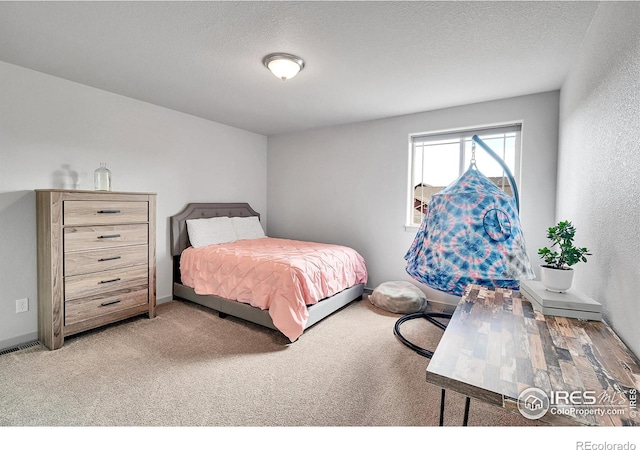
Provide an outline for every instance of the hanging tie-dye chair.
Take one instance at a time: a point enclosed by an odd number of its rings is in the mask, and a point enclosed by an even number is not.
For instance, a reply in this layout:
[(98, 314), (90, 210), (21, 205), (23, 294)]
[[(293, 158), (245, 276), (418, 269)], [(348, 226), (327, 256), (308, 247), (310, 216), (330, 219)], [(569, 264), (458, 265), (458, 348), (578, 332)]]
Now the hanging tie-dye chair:
[[(459, 178), (439, 193), (432, 196), (420, 227), (412, 244), (405, 256), (407, 263), (406, 271), (415, 279), (437, 290), (458, 296), (462, 295), (466, 286), (470, 284), (519, 289), (519, 280), (535, 278), (527, 253), (519, 217), (519, 203), (517, 187), (507, 166), (479, 137), (473, 136), (472, 147), (474, 152), (476, 142), (501, 164), (508, 176), (514, 195), (510, 196), (480, 172), (476, 166), (474, 154), (468, 170)], [(399, 333), (399, 325), (409, 319), (423, 317), (444, 329), (443, 325), (427, 313), (418, 313), (402, 317), (396, 324), (395, 333), (404, 343), (412, 347)], [(414, 348), (424, 356), (431, 357), (432, 352)], [(435, 317), (448, 317), (440, 314)]]
[(415, 279), (437, 290), (460, 296), (468, 284), (475, 284), (518, 289), (520, 280), (535, 278), (526, 250), (515, 197), (511, 197), (480, 172), (473, 161), (466, 172), (457, 180), (439, 193), (433, 195), (413, 243), (405, 256), (407, 272)]

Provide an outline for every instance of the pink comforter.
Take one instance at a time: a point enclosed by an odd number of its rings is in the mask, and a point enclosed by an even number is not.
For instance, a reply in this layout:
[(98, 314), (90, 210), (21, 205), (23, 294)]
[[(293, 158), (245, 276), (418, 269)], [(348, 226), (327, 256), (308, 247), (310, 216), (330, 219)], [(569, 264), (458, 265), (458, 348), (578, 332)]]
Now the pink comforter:
[(268, 309), (274, 325), (293, 342), (303, 333), (308, 317), (307, 305), (312, 305), (349, 287), (367, 281), (367, 271), (363, 257), (353, 249), (344, 246), (266, 237), (198, 248), (189, 247), (183, 251), (181, 258), (181, 276), (183, 284), (194, 289), (197, 294), (212, 295), (249, 304), (264, 310)]

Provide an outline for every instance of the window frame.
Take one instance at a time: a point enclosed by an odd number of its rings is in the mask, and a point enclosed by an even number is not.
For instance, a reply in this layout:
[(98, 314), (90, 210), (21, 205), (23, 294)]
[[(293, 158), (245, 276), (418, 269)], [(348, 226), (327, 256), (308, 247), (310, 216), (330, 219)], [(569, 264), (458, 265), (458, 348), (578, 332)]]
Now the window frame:
[[(415, 207), (414, 202), (414, 194), (415, 182), (413, 174), (414, 172), (414, 143), (440, 141), (449, 139), (453, 140), (456, 139), (460, 142), (459, 169), (459, 176), (463, 174), (467, 168), (465, 161), (464, 146), (464, 141), (469, 140), (475, 135), (498, 133), (516, 132), (514, 163), (512, 174), (517, 185), (520, 185), (521, 166), (522, 138), (523, 120), (471, 127), (468, 127), (416, 133), (410, 133), (408, 137), (408, 170), (406, 200), (405, 231), (416, 231), (421, 225), (412, 223), (413, 212)], [(475, 151), (486, 152), (481, 147), (477, 147)]]

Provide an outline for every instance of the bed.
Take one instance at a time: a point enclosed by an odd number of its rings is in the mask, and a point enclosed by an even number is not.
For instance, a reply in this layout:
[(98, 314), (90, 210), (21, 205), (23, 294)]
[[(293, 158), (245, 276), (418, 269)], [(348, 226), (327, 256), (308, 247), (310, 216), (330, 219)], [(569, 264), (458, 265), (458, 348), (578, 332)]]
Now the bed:
[[(188, 203), (182, 211), (170, 218), (171, 248), (173, 263), (173, 296), (178, 299), (187, 300), (217, 311), (221, 317), (232, 316), (279, 331), (293, 343), (308, 328), (354, 301), (362, 298), (367, 276), (363, 258), (352, 248), (335, 245), (249, 235), (236, 241), (208, 246), (195, 231), (194, 224), (218, 221), (226, 225), (230, 219), (235, 222), (259, 222), (260, 215), (247, 203)], [(345, 261), (344, 267), (337, 267), (342, 263), (331, 260), (335, 268), (324, 259), (324, 251), (339, 250), (339, 258)], [(277, 293), (271, 287), (273, 276), (286, 281), (287, 286), (279, 287)], [(306, 268), (316, 266), (321, 269), (310, 275), (300, 273), (300, 265)], [(253, 275), (256, 271), (258, 277), (248, 286), (239, 286), (243, 279)], [(223, 263), (217, 260), (222, 254), (242, 259)], [(226, 272), (222, 280), (211, 281), (217, 270)], [(291, 262), (285, 262), (290, 246), (294, 248)], [(317, 287), (312, 287), (308, 278), (316, 278), (320, 281)], [(267, 271), (277, 266), (278, 275), (269, 275)], [(244, 264), (254, 264), (255, 268), (244, 269)], [(289, 271), (290, 275), (279, 274), (281, 269)], [(325, 292), (332, 294), (321, 298)], [(281, 267), (291, 263), (292, 267)], [(251, 254), (244, 253), (248, 248)], [(194, 219), (211, 219), (202, 221)]]

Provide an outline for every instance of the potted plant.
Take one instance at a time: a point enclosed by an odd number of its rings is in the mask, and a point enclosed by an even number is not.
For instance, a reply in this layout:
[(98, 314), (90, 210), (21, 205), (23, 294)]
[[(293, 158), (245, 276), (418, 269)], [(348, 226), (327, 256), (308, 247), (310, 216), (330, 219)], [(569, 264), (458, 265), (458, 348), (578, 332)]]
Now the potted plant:
[(540, 273), (541, 281), (547, 290), (554, 292), (564, 292), (571, 287), (574, 272), (571, 267), (579, 262), (587, 262), (586, 255), (591, 255), (587, 248), (574, 246), (573, 240), (575, 236), (576, 230), (570, 221), (561, 221), (555, 226), (548, 228), (547, 237), (552, 243), (551, 248), (545, 247), (539, 249), (538, 253), (545, 262), (545, 264), (540, 265)]

